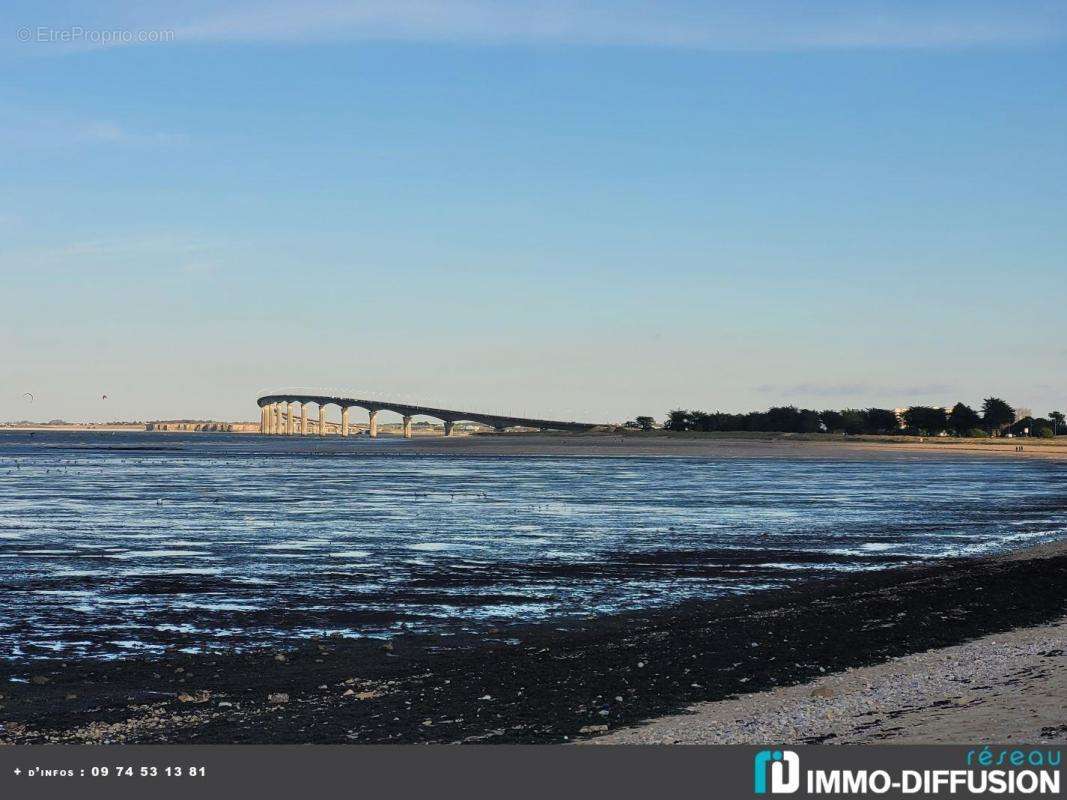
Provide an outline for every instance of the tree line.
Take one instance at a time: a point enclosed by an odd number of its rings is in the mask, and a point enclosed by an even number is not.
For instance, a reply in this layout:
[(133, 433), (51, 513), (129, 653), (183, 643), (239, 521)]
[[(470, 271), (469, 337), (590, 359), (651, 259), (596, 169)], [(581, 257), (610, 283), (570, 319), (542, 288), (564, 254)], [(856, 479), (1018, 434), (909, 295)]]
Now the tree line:
[[(1047, 419), (1028, 417), (1016, 420), (1016, 410), (1001, 398), (988, 397), (978, 411), (961, 402), (950, 409), (928, 406), (912, 406), (898, 415), (895, 410), (878, 408), (830, 410), (820, 411), (789, 406), (772, 407), (767, 412), (729, 413), (674, 409), (668, 413), (664, 429), (674, 431), (739, 431), (801, 433), (827, 432), (855, 435), (888, 435), (895, 434), (933, 436), (947, 434), (970, 437), (1000, 436), (1010, 434), (1050, 437), (1067, 432), (1064, 414), (1057, 411), (1049, 412)], [(651, 428), (651, 417), (639, 417), (632, 423), (628, 423), (629, 427)]]

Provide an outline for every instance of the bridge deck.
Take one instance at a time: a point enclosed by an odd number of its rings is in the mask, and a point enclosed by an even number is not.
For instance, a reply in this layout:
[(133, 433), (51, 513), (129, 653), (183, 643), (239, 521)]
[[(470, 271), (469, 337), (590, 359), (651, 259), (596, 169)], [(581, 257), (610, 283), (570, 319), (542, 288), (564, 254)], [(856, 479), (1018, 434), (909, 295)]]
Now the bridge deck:
[(574, 431), (588, 431), (602, 426), (602, 424), (519, 417), (417, 405), (336, 395), (302, 394), (279, 393), (263, 395), (256, 400), (260, 408), (277, 403), (311, 403), (321, 406), (335, 405), (343, 409), (353, 407), (361, 408), (370, 412), (384, 410), (396, 413), (403, 417), (426, 416), (438, 419), (448, 423), (463, 422), (475, 422), (495, 428), (520, 427)]

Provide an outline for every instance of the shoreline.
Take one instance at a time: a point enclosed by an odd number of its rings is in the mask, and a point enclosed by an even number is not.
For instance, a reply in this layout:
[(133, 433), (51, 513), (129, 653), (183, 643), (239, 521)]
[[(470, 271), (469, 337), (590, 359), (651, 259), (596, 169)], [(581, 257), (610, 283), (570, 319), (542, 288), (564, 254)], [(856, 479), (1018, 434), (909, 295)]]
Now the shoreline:
[(629, 729), (707, 702), (750, 703), (762, 693), (856, 670), (1010, 631), (1049, 625), (1067, 616), (1067, 540), (993, 557), (943, 562), (813, 581), (804, 586), (712, 601), (691, 601), (670, 609), (599, 617), (568, 624), (549, 623), (506, 626), (487, 635), (404, 635), (391, 641), (321, 638), (295, 650), (241, 653), (169, 654), (161, 658), (105, 662), (54, 659), (0, 666), (0, 743), (84, 742), (95, 743), (568, 743), (616, 729)]
[[(864, 667), (850, 668), (805, 683), (688, 706), (682, 713), (668, 715), (582, 741), (584, 745), (712, 745), (788, 743), (807, 744), (968, 744), (980, 741), (1027, 742), (1067, 742), (1067, 716), (1061, 699), (1067, 695), (1067, 615), (1049, 622), (988, 635), (956, 645), (909, 654)], [(1067, 540), (1058, 540), (991, 557), (1003, 562), (1056, 557), (1067, 553)]]
[(818, 439), (769, 434), (747, 437), (726, 434), (702, 436), (653, 436), (605, 434), (552, 435), (470, 435), (461, 439), (428, 438), (409, 444), (409, 451), (420, 455), (590, 457), (704, 458), (714, 459), (765, 458), (873, 460), (906, 460), (937, 456), (955, 456), (963, 458), (1016, 458), (1067, 461), (1067, 441), (1050, 443), (1036, 439), (964, 440), (902, 440), (897, 437), (882, 439)]
[(851, 669), (802, 684), (714, 702), (694, 704), (681, 714), (669, 715), (589, 740), (586, 745), (703, 745), (792, 743), (811, 744), (968, 744), (984, 741), (1042, 743), (1067, 741), (1067, 715), (1062, 708), (1067, 691), (1067, 616), (1051, 622), (982, 637), (964, 644), (912, 654), (867, 667)]
[[(550, 432), (542, 433), (476, 433), (446, 437), (430, 433), (419, 434), (406, 441), (398, 435), (384, 432), (379, 439), (391, 448), (382, 455), (490, 457), (659, 458), (706, 459), (769, 458), (869, 460), (914, 460), (932, 456), (970, 458), (1012, 458), (1067, 461), (1067, 435), (1050, 440), (1033, 438), (957, 439), (942, 437), (840, 437), (822, 434), (724, 433), (574, 433)], [(237, 436), (263, 442), (264, 450), (273, 444), (289, 446), (288, 452), (300, 452), (302, 447), (318, 452), (345, 453), (357, 442), (370, 447), (372, 439), (361, 434), (345, 439), (338, 436), (265, 436), (256, 432), (240, 431), (226, 432), (169, 430), (147, 431), (137, 428), (108, 426), (50, 427), (31, 428), (0, 427), (0, 439), (4, 433), (134, 433), (152, 436)], [(374, 452), (360, 448), (361, 456)]]

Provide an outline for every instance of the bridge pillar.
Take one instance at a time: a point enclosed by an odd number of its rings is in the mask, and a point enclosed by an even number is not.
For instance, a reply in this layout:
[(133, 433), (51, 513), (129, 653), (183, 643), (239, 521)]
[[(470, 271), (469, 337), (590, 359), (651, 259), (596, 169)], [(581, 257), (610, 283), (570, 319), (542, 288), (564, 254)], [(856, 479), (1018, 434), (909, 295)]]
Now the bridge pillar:
[(350, 427), (349, 414), (350, 406), (342, 406), (341, 423), (341, 436), (345, 437), (349, 436)]
[(444, 436), (448, 437), (452, 435), (454, 426), (454, 421), (444, 421)]
[(378, 410), (369, 410), (369, 436), (375, 439), (378, 435), (378, 429), (377, 418)]
[(307, 404), (304, 402), (300, 402), (300, 434), (306, 436), (308, 433), (308, 417)]
[(288, 401), (286, 405), (285, 435), (292, 435), (294, 432), (294, 422), (293, 418), (294, 414), (294, 402)]
[(318, 432), (320, 436), (325, 436), (326, 434), (325, 404), (320, 402), (318, 412)]
[(278, 435), (282, 433), (282, 419), (280, 403), (276, 402), (273, 405), (273, 434)]
[(267, 433), (267, 427), (266, 406), (260, 406), (261, 415), (260, 430), (261, 435)]
[(403, 437), (407, 439), (412, 438), (412, 416), (403, 416)]

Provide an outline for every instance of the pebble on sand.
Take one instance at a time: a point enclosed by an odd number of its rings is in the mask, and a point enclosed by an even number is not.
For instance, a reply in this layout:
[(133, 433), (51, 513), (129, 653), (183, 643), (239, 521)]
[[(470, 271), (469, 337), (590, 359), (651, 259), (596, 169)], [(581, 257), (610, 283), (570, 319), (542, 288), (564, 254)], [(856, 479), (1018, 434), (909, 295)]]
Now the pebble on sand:
[(609, 728), (609, 726), (605, 724), (599, 725), (590, 725), (584, 726), (579, 729), (579, 733), (585, 734), (606, 732)]

